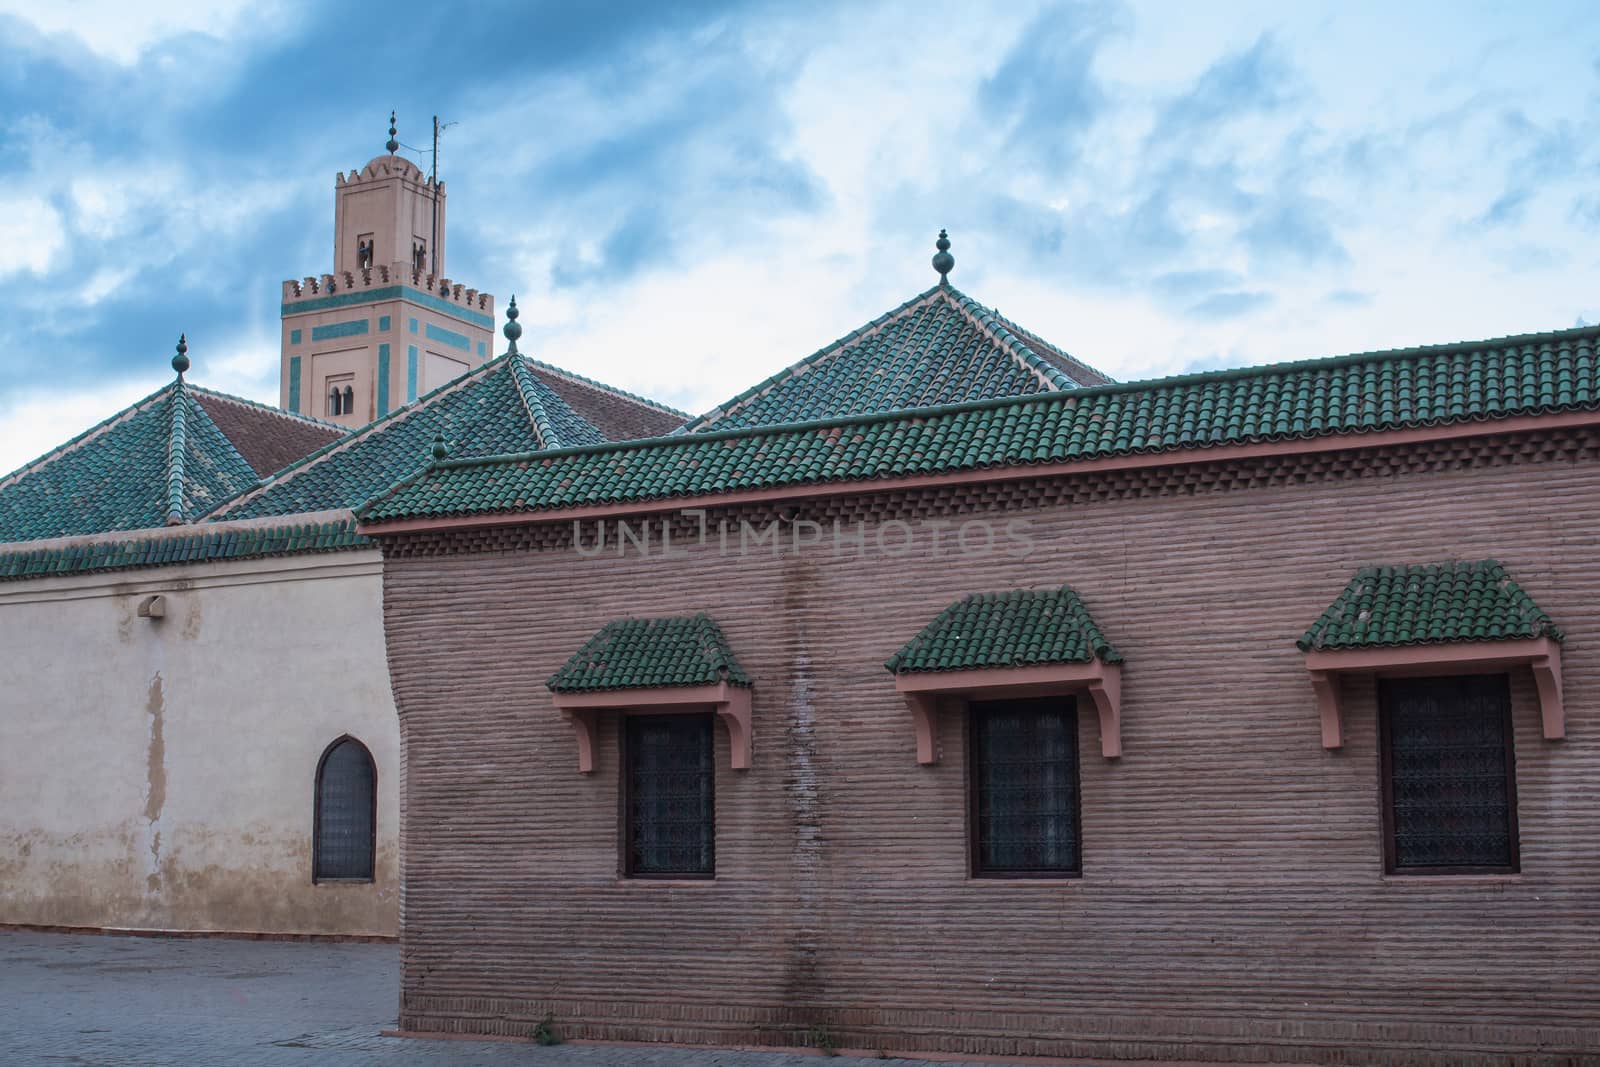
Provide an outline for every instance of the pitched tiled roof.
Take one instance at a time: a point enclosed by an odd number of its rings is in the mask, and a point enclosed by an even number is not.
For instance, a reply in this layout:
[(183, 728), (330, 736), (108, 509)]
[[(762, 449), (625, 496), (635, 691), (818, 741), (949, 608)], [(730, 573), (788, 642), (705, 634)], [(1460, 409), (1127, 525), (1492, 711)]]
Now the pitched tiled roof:
[(130, 569), (372, 547), (375, 543), (355, 532), (354, 518), (325, 522), (230, 528), (209, 525), (184, 527), (181, 532), (154, 534), (123, 540), (97, 540), (0, 552), (0, 581)]
[(1173, 453), (1225, 445), (1297, 440), (1600, 409), (1596, 340), (1600, 326), (1553, 333), (1209, 373), (1017, 398), (792, 425), (683, 435), (653, 441), (440, 464), (358, 509), (362, 520), (516, 512), (821, 483), (1069, 462), (1120, 455)]
[(197, 401), (259, 476), (264, 477), (273, 473), (345, 435), (348, 431), (343, 427), (255, 402), (185, 383)]
[(229, 440), (189, 386), (175, 381), (0, 481), (0, 543), (163, 526), (167, 523), (189, 521), (257, 482), (256, 472)]
[(686, 433), (780, 424), (1063, 390), (1109, 380), (947, 285), (936, 285), (916, 298), (683, 426)]
[(533, 374), (604, 435), (605, 440), (617, 441), (665, 435), (680, 426), (689, 418), (688, 414), (665, 405), (528, 357), (527, 363)]
[(212, 517), (247, 518), (349, 508), (425, 467), (432, 460), (431, 449), (435, 434), (443, 434), (453, 455), (467, 457), (603, 442), (605, 438), (528, 368), (520, 356), (503, 355), (279, 472), (271, 482), (218, 509)]
[(1296, 643), (1302, 651), (1364, 648), (1464, 641), (1508, 640), (1547, 637), (1562, 640), (1563, 634), (1546, 613), (1512, 580), (1496, 560), (1405, 566), (1376, 566), (1360, 570), (1326, 611)]
[(607, 624), (584, 644), (546, 683), (552, 691), (569, 692), (716, 684), (722, 682), (745, 687), (752, 684), (732, 654), (716, 621), (703, 614), (687, 617), (618, 620)]
[(1122, 657), (1101, 632), (1080, 598), (1068, 585), (1055, 589), (973, 594), (948, 606), (884, 664), (893, 673), (943, 671), (1092, 662), (1122, 663)]

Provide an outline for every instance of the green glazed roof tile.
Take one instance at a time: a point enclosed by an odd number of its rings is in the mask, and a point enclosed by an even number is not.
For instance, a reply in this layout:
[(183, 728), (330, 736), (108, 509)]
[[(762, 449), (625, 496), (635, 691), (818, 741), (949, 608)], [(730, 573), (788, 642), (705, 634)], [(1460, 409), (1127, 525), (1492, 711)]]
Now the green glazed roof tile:
[(545, 684), (554, 692), (571, 692), (704, 685), (726, 682), (740, 687), (752, 684), (733, 656), (717, 623), (704, 614), (687, 617), (618, 620), (607, 624), (584, 644)]
[(1123, 658), (1107, 640), (1076, 593), (1068, 585), (1055, 589), (973, 594), (948, 606), (884, 664), (893, 673), (943, 671), (1092, 662), (1121, 663)]
[(1600, 408), (1600, 371), (1595, 344), (1600, 328), (1590, 327), (1548, 334), (1328, 359), (804, 423), (691, 433), (630, 443), (442, 463), (359, 508), (363, 520), (517, 512), (833, 482), (1069, 462), (1122, 455), (1170, 453), (1231, 445), (1361, 434)]
[(1361, 569), (1326, 611), (1296, 643), (1302, 651), (1350, 649), (1464, 641), (1512, 640), (1545, 637), (1563, 640), (1563, 633), (1495, 560), (1408, 566), (1379, 566)]
[(375, 543), (356, 532), (353, 518), (331, 522), (243, 528), (192, 526), (171, 534), (153, 534), (125, 540), (92, 542), (0, 552), (0, 582), (75, 573), (109, 572), (127, 569), (316, 552), (328, 552), (374, 547)]
[(679, 433), (787, 423), (1070, 389), (1110, 380), (951, 287), (939, 285), (683, 426)]
[(604, 437), (536, 376), (518, 356), (503, 355), (279, 472), (268, 484), (212, 513), (214, 518), (249, 518), (349, 508), (426, 467), (432, 461), (431, 446), (436, 434), (443, 435), (452, 456), (469, 457), (603, 443)]
[(0, 481), (0, 542), (13, 542), (153, 527), (189, 520), (257, 483), (257, 475), (186, 387), (175, 381)]

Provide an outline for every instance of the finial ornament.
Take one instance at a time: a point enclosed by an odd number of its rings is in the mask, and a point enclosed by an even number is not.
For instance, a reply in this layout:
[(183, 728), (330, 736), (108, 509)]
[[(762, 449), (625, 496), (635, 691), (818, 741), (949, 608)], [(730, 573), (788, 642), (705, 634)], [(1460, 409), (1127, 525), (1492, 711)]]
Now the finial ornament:
[(448, 457), (449, 451), (442, 432), (436, 434), (433, 440), (432, 447), (432, 455), (435, 461), (441, 461)]
[(503, 332), (509, 343), (508, 354), (518, 354), (517, 342), (522, 334), (522, 326), (516, 321), (520, 314), (516, 304), (515, 296), (513, 294), (506, 310), (507, 322), (503, 328)]
[(397, 133), (396, 118), (396, 114), (392, 110), (388, 134), (389, 132), (389, 138), (385, 146), (391, 155), (397, 151), (399, 144), (396, 138)]
[(931, 261), (934, 268), (940, 275), (940, 284), (948, 285), (947, 275), (954, 267), (955, 261), (949, 250), (951, 246), (946, 230), (942, 228), (936, 242), (937, 251)]
[(181, 379), (182, 375), (190, 368), (190, 361), (187, 356), (188, 347), (186, 341), (186, 334), (180, 334), (180, 339), (176, 346), (176, 353), (171, 362), (173, 367)]

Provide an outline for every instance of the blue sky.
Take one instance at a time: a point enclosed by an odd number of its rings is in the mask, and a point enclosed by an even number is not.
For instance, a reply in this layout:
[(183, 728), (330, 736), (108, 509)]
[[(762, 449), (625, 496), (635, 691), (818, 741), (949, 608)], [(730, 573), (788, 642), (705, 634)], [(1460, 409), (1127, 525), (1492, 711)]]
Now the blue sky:
[(432, 113), (449, 120), (440, 167), (450, 189), (450, 275), (522, 306), (525, 351), (698, 412), (916, 294), (936, 280), (928, 262), (937, 228), (951, 229), (958, 287), (1119, 379), (1565, 327), (1600, 316), (1600, 27), (1587, 4), (1016, 3), (1012, 4), (311, 4), (289, 0), (0, 4), (0, 471), (14, 467), (166, 381), (173, 339), (187, 330), (198, 383), (276, 401), (279, 282), (331, 268), (333, 176), (381, 153), (390, 108), (399, 111), (402, 142), (423, 145)]

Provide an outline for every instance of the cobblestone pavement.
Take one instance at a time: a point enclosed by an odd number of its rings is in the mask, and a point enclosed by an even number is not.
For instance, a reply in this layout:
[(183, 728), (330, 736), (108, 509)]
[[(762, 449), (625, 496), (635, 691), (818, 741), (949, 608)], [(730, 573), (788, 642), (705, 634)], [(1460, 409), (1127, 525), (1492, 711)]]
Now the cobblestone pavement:
[[(213, 939), (167, 939), (0, 931), (0, 1066), (13, 1067), (36, 1064), (205, 1067), (326, 1065), (461, 1065), (467, 1067), (532, 1064), (538, 1067), (745, 1067), (864, 1067), (886, 1061), (716, 1050), (565, 1046), (385, 1038), (379, 1031), (395, 1026), (399, 950), (393, 945), (304, 943)], [(901, 1067), (937, 1067), (924, 1061), (889, 1060)]]

